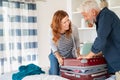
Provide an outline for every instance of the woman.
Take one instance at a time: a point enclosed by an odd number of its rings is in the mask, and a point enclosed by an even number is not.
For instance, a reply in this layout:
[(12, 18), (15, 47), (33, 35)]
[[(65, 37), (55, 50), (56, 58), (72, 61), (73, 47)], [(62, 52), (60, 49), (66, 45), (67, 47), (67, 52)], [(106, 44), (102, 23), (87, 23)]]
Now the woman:
[[(51, 54), (49, 55), (50, 63), (50, 67), (49, 74), (52, 75), (59, 75), (60, 71), (59, 65), (62, 65), (63, 63), (63, 58), (74, 58), (80, 55), (80, 48), (79, 37), (77, 27), (73, 27), (70, 20), (69, 21), (69, 17), (68, 15), (65, 11), (61, 10), (59, 10), (54, 13), (51, 25), (50, 41), (51, 50)], [(77, 52), (77, 56), (76, 54)]]

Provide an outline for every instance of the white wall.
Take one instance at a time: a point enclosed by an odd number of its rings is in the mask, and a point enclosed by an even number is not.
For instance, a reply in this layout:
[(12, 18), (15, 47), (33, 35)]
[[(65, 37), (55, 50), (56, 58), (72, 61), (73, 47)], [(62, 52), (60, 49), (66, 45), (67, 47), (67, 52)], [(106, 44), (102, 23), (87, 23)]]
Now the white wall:
[(37, 2), (38, 6), (37, 4), (38, 14), (38, 27), (39, 31), (38, 29), (39, 38), (38, 36), (39, 42), (39, 65), (42, 67), (49, 66), (49, 61), (48, 56), (50, 52), (49, 39), (48, 34), (49, 36), (49, 30), (52, 17), (55, 11), (60, 9), (67, 10), (67, 5), (65, 4), (67, 4), (66, 0), (47, 0), (43, 2), (41, 1)]

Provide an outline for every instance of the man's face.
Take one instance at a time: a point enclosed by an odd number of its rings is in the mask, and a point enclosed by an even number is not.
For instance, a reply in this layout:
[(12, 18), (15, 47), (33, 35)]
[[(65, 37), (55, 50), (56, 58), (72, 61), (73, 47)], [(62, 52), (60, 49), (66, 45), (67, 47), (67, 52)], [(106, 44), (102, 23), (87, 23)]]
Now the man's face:
[(92, 27), (95, 21), (95, 17), (96, 17), (92, 11), (88, 11), (90, 12), (83, 12), (81, 13), (83, 16), (89, 27)]
[(86, 22), (87, 21), (92, 22), (94, 18), (94, 15), (93, 17), (92, 12), (83, 12), (80, 14), (82, 14)]

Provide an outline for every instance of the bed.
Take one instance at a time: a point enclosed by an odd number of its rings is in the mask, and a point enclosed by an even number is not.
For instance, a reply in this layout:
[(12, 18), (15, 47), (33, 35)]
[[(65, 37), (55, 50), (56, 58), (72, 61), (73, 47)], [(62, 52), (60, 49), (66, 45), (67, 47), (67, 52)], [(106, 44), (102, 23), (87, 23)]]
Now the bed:
[[(24, 77), (22, 80), (68, 80), (68, 79), (58, 76), (54, 75), (42, 74), (38, 75), (33, 75)], [(3, 75), (0, 75), (0, 80), (12, 80), (12, 74), (15, 72), (11, 73), (7, 73)]]
[[(20, 68), (21, 70), (25, 70), (25, 71), (23, 71), (24, 72), (23, 74), (26, 74), (28, 69), (29, 74), (32, 71), (33, 74), (36, 70), (41, 70), (37, 72), (41, 72), (41, 71), (44, 71), (44, 73), (40, 73), (40, 74), (28, 75), (22, 78), (22, 80), (69, 80), (60, 76), (57, 76), (57, 75), (49, 75), (48, 72), (49, 71), (49, 67), (42, 67), (41, 69), (39, 66), (33, 64), (30, 64), (25, 66), (20, 66), (18, 71), (10, 72), (9, 73), (5, 73), (6, 74), (0, 75), (0, 80), (12, 80), (12, 76), (14, 74), (20, 72)], [(14, 78), (16, 80), (16, 79), (21, 80), (20, 77), (16, 77)], [(22, 75), (20, 74), (21, 77)], [(44, 74), (44, 73), (46, 73)], [(26, 68), (25, 67), (26, 67)], [(24, 68), (25, 68), (25, 69)], [(30, 71), (30, 72), (29, 71)]]
[[(69, 80), (60, 76), (54, 75), (49, 75), (48, 73), (49, 67), (42, 67), (42, 70), (45, 71), (45, 74), (39, 74), (27, 76), (22, 79), (23, 80)], [(13, 72), (9, 72), (2, 75), (0, 75), (0, 80), (12, 80), (12, 76), (13, 74), (18, 72), (19, 71), (15, 71)]]

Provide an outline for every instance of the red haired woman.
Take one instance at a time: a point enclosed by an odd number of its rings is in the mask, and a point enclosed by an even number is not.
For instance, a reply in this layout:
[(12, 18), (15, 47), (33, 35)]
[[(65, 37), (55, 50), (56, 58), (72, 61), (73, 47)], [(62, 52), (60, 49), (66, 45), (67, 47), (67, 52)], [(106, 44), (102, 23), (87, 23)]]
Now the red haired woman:
[(79, 37), (77, 27), (75, 27), (72, 25), (70, 19), (69, 21), (69, 17), (67, 13), (68, 12), (66, 12), (62, 10), (59, 10), (55, 12), (53, 16), (51, 25), (50, 38), (51, 54), (49, 56), (50, 61), (50, 65), (49, 74), (52, 75), (59, 75), (60, 71), (59, 73), (60, 69), (59, 71), (59, 65), (62, 65), (63, 63), (63, 58), (74, 58), (80, 55), (80, 48)]

